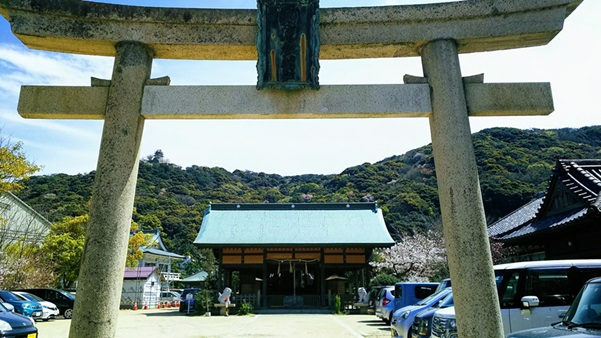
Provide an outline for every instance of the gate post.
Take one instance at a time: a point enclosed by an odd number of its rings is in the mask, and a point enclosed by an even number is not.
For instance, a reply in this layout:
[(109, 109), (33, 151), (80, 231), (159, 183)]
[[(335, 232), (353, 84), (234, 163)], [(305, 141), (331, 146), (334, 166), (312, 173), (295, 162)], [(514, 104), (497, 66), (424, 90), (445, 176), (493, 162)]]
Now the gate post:
[(437, 40), (429, 43), (422, 49), (422, 59), (423, 69), (431, 90), (432, 113), (430, 123), (436, 174), (441, 208), (443, 228), (455, 301), (458, 329), (462, 338), (469, 338), (487, 337), (492, 338), (503, 338), (503, 330), (483, 207), (478, 175), (478, 170), (471, 136), (464, 88), (456, 45), (453, 40)]
[(143, 130), (144, 120), (140, 113), (145, 82), (150, 76), (153, 55), (152, 51), (143, 44), (131, 42), (122, 42), (117, 44), (112, 79), (109, 87), (101, 145), (93, 189), (91, 208), (78, 282), (77, 296), (69, 338), (89, 337), (94, 338), (106, 338), (115, 336), (118, 311), (121, 295), (139, 163), (139, 149)]

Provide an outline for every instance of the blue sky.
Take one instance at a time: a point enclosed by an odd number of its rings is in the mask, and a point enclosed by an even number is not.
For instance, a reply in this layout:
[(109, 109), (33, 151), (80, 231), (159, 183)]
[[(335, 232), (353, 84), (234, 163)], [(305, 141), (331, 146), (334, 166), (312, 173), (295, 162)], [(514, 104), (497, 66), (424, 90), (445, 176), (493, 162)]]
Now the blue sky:
[[(320, 174), (338, 173), (348, 167), (368, 162), (374, 163), (388, 157), (400, 154), (431, 142), (428, 120), (424, 118), (406, 119), (271, 120), (190, 120), (184, 121), (156, 120), (146, 121), (141, 149), (142, 158), (161, 148), (169, 161), (183, 167), (194, 165), (292, 175), (309, 173)], [(469, 119), (473, 132), (492, 127), (546, 128), (578, 127), (601, 124), (601, 105), (597, 102), (600, 91), (601, 61), (601, 1), (587, 0), (566, 20), (564, 30), (547, 46), (516, 50), (460, 55), (463, 76), (484, 73), (485, 82), (551, 82), (556, 112), (544, 117), (481, 117)], [(111, 78), (112, 58), (53, 53), (27, 49), (12, 35), (8, 22), (0, 16), (0, 126), (4, 137), (9, 137), (12, 142), (21, 141), (29, 159), (44, 167), (41, 174), (63, 173), (74, 174), (95, 171), (103, 121), (49, 120), (22, 119), (16, 111), (20, 85), (66, 85), (89, 86), (90, 77)], [(172, 85), (256, 85), (255, 61), (188, 61), (154, 60), (152, 77), (170, 76)], [(321, 61), (320, 84), (377, 84), (402, 83), (403, 74), (422, 75), (419, 57), (388, 59)], [(202, 6), (217, 8), (256, 8), (254, 0), (222, 1), (193, 1), (123, 0), (110, 2), (135, 5), (185, 7)], [(410, 4), (425, 3), (429, 1), (390, 1), (374, 0), (334, 1), (320, 0), (322, 7)]]

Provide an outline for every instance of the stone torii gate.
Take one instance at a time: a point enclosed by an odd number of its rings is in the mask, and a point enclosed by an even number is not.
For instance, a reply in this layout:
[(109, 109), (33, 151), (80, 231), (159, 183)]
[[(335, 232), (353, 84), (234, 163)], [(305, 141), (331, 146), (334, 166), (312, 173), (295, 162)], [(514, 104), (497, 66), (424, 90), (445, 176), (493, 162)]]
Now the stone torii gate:
[(420, 56), (423, 64), (424, 78), (406, 76), (404, 85), (324, 86), (318, 91), (259, 91), (249, 86), (168, 86), (169, 78), (150, 79), (153, 58), (208, 60), (256, 60), (257, 19), (255, 10), (219, 10), (134, 7), (73, 1), (4, 0), (0, 5), (0, 13), (11, 22), (13, 32), (27, 47), (44, 50), (115, 57), (112, 80), (92, 80), (92, 87), (22, 87), (18, 110), (22, 117), (49, 119), (105, 119), (88, 228), (70, 337), (114, 337), (119, 305), (130, 221), (132, 213), (139, 158), (139, 147), (145, 119), (200, 119), (429, 117), (443, 222), (459, 327), (462, 337), (502, 337), (503, 333), (468, 116), (549, 114), (553, 109), (549, 83), (484, 84), (482, 76), (462, 78), (458, 54), (545, 45), (562, 29), (565, 18), (580, 4), (581, 0), (519, 0), (475, 1), (406, 6), (322, 9), (320, 28), (320, 59), (339, 59)]

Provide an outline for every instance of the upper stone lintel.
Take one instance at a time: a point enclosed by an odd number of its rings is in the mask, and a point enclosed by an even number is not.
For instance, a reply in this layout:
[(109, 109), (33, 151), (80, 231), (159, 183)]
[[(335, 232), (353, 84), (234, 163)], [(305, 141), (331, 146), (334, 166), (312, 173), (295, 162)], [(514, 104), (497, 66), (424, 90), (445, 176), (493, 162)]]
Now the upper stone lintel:
[[(154, 50), (156, 58), (202, 60), (255, 60), (257, 55), (256, 42), (257, 23), (256, 10), (230, 9), (153, 8), (80, 1), (49, 1), (5, 0), (0, 3), (0, 13), (11, 23), (13, 32), (28, 48), (80, 54), (115, 56), (115, 42), (128, 40), (142, 42)], [(565, 19), (583, 0), (540, 0), (536, 1), (504, 0), (500, 1), (466, 1), (416, 5), (344, 8), (325, 8), (320, 10), (320, 59), (345, 59), (418, 56), (424, 44), (437, 39), (454, 39), (460, 53), (466, 53), (510, 49), (548, 44), (562, 28)]]

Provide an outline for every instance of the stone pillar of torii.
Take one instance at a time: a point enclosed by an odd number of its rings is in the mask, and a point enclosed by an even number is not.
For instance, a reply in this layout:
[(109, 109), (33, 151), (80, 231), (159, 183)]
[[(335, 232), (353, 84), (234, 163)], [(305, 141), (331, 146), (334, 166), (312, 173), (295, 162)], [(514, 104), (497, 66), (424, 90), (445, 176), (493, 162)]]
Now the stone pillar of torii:
[(421, 56), (425, 77), (406, 76), (403, 85), (363, 85), (323, 86), (318, 90), (258, 90), (252, 86), (169, 86), (169, 78), (150, 79), (152, 59), (157, 58), (203, 60), (256, 60), (257, 10), (163, 9), (71, 1), (47, 1), (5, 0), (0, 5), (0, 12), (11, 24), (14, 33), (27, 47), (51, 51), (116, 57), (111, 80), (93, 79), (91, 87), (22, 86), (18, 113), (25, 118), (58, 119), (105, 119), (102, 138), (70, 337), (115, 337), (116, 327), (138, 168), (140, 143), (145, 119), (256, 119), (429, 117), (443, 223), (459, 329), (463, 338), (502, 337), (503, 331), (468, 116), (545, 115), (554, 111), (549, 83), (508, 83), (484, 84), (482, 76), (462, 77), (458, 54), (545, 45), (562, 29), (565, 18), (580, 4), (582, 0), (520, 0), (474, 1), (404, 6), (320, 9), (320, 59), (340, 59)]

